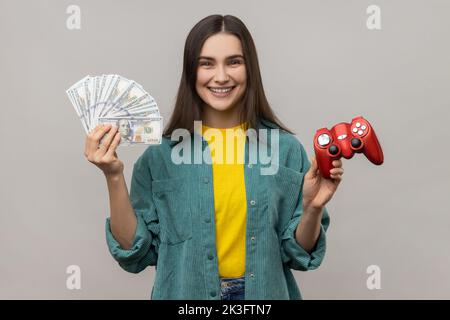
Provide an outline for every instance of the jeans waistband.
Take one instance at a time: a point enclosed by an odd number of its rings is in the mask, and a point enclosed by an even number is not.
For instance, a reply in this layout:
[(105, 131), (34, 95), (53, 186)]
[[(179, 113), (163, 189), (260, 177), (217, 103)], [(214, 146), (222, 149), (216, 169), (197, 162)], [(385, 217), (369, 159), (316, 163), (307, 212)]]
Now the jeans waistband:
[(237, 278), (221, 278), (221, 287), (229, 287), (239, 285), (243, 285), (245, 282), (245, 276)]

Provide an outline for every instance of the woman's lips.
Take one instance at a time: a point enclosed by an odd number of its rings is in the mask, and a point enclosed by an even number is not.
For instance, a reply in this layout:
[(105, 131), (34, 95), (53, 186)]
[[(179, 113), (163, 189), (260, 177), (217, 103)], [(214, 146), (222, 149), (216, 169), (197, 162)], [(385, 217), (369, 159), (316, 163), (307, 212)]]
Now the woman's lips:
[(213, 96), (220, 98), (226, 97), (230, 95), (232, 91), (236, 88), (236, 86), (232, 86), (230, 87), (208, 87), (209, 91), (211, 92)]

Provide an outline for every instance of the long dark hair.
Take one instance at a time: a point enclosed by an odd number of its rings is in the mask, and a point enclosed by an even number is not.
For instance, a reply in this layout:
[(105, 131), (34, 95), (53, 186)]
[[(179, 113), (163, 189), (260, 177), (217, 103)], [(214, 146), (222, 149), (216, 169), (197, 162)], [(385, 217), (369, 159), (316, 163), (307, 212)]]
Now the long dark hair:
[(204, 42), (211, 36), (220, 32), (227, 32), (239, 38), (241, 42), (245, 61), (247, 78), (247, 86), (245, 94), (242, 98), (243, 102), (240, 114), (240, 123), (247, 122), (249, 128), (257, 129), (258, 121), (262, 119), (270, 121), (282, 129), (290, 133), (294, 133), (285, 127), (275, 115), (268, 102), (264, 92), (255, 45), (250, 33), (242, 21), (236, 17), (229, 15), (210, 15), (197, 23), (189, 33), (185, 43), (184, 51), (183, 70), (173, 113), (164, 131), (163, 135), (169, 137), (176, 128), (183, 128), (193, 132), (195, 120), (201, 120), (202, 106), (204, 103), (197, 93), (196, 87), (198, 60)]

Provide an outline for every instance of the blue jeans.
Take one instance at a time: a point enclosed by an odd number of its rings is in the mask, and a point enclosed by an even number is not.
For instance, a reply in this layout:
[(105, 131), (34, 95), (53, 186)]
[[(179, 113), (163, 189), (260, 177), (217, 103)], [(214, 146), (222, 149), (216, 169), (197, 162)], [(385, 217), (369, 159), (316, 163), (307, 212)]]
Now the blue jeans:
[(224, 300), (244, 300), (245, 298), (245, 277), (240, 277), (242, 278), (221, 278), (221, 299)]

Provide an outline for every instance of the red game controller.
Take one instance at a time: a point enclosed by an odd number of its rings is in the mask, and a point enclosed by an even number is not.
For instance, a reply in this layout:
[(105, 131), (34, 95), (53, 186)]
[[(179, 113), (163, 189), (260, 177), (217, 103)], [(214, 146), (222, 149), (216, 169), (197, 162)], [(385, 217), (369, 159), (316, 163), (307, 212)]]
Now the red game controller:
[(325, 128), (318, 129), (314, 138), (314, 148), (319, 169), (324, 178), (330, 178), (330, 169), (334, 168), (332, 162), (343, 157), (347, 159), (351, 159), (355, 153), (363, 153), (367, 159), (376, 165), (381, 165), (383, 162), (383, 152), (377, 138), (374, 130), (368, 121), (361, 116), (353, 118), (351, 123), (338, 123), (329, 130)]

